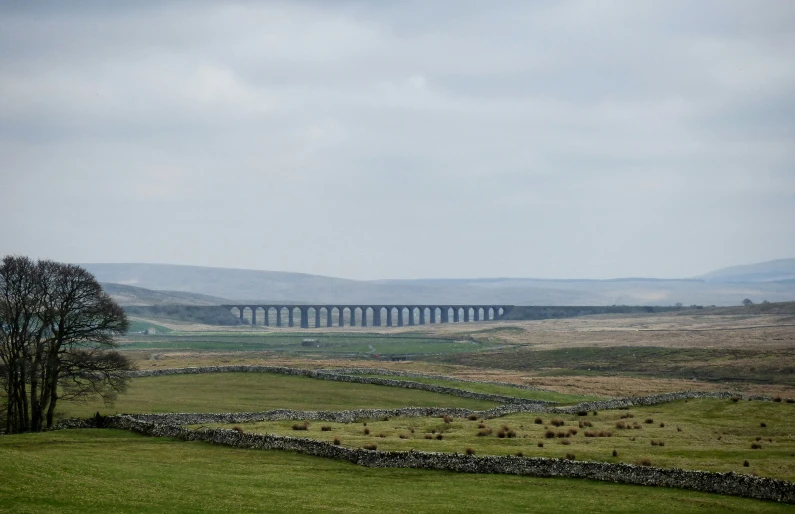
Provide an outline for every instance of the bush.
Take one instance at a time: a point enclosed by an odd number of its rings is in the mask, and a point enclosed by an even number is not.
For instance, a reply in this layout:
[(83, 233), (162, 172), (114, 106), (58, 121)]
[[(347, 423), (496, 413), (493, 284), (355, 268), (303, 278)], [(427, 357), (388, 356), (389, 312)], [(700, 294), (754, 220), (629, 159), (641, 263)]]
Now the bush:
[(663, 422), (661, 422), (659, 426), (661, 427), (659, 428), (663, 428), (665, 427), (665, 423)]
[(567, 453), (565, 458), (568, 460), (573, 461), (577, 459), (573, 453)]
[(492, 429), (490, 428), (482, 428), (477, 432), (477, 436), (486, 436), (491, 435), (492, 431)]
[(786, 403), (790, 404), (795, 403), (795, 399), (791, 398), (787, 398), (786, 401)]
[(425, 439), (427, 440), (431, 440), (433, 439), (433, 435), (431, 434), (427, 434), (427, 432), (424, 436)]
[(522, 457), (524, 456), (523, 452), (520, 451), (516, 453), (517, 458), (518, 457)]
[(497, 437), (500, 438), (505, 438), (506, 434), (504, 430), (502, 429), (500, 429), (497, 433)]
[(333, 441), (333, 444), (337, 446), (339, 446), (341, 443), (340, 439), (337, 437), (335, 437)]
[(443, 419), (444, 423), (448, 424), (452, 422), (453, 420), (452, 416), (446, 415), (442, 417), (444, 418)]
[(365, 435), (369, 435), (370, 433), (370, 429), (368, 428), (364, 428), (363, 432)]
[(617, 421), (615, 424), (615, 428), (618, 429), (626, 429), (627, 427), (626, 423), (623, 421)]
[(443, 434), (440, 433), (436, 435), (436, 439), (438, 440), (442, 440), (443, 438)]
[(767, 426), (765, 422), (761, 422), (760, 425), (760, 427), (765, 428), (767, 427), (765, 426)]
[(543, 424), (543, 421), (541, 417), (536, 417), (534, 421), (535, 424)]
[(618, 455), (618, 453), (616, 449), (615, 448), (612, 452), (612, 456), (615, 457), (619, 456)]
[(653, 424), (654, 422), (654, 420), (650, 418), (646, 418), (648, 419), (645, 419), (644, 423), (649, 424)]
[(409, 437), (409, 435), (404, 433), (400, 433), (399, 436), (400, 439), (408, 439)]
[(561, 431), (562, 432), (557, 432), (556, 437), (560, 438), (564, 438), (566, 437), (566, 433)]
[(592, 422), (586, 420), (581, 422), (582, 423), (582, 427), (579, 428), (588, 427), (593, 427), (593, 426)]
[(751, 448), (752, 449), (761, 449), (762, 447), (762, 445), (758, 443), (752, 443)]
[(778, 396), (774, 398), (773, 401), (778, 403), (782, 402), (782, 398), (779, 396)]
[(729, 399), (733, 402), (736, 403), (741, 399), (739, 397), (735, 396), (734, 396)]
[(593, 411), (593, 416), (597, 416), (598, 415), (598, 411)]
[(470, 414), (468, 417), (469, 420), (474, 421), (478, 419), (478, 416), (475, 414)]
[(292, 429), (297, 431), (301, 430), (305, 430), (304, 431), (308, 429), (309, 423), (307, 422), (303, 422), (305, 423), (297, 423), (292, 425)]
[(544, 443), (542, 442), (537, 442), (537, 447), (542, 448), (544, 447)]
[(516, 436), (516, 432), (512, 429), (510, 429), (506, 432), (506, 436), (509, 438), (515, 438)]
[(634, 418), (634, 414), (630, 413), (628, 413), (620, 416), (620, 419)]
[(586, 411), (578, 411), (577, 414), (579, 416), (587, 416), (588, 414), (588, 412)]
[(478, 424), (478, 428), (482, 428), (480, 429), (486, 428), (486, 427), (485, 423), (482, 423), (482, 422)]
[(231, 429), (241, 434), (244, 432), (241, 426), (235, 426)]
[(377, 437), (382, 438), (386, 438), (386, 435), (383, 433), (379, 433)]
[(330, 431), (332, 430), (330, 426), (325, 426), (325, 425), (321, 427), (321, 431), (326, 432), (326, 431)]
[(639, 459), (635, 464), (639, 466), (650, 467), (652, 464), (649, 458), (642, 458), (644, 459)]
[(568, 437), (575, 436), (578, 434), (578, 430), (574, 428), (570, 428), (567, 432), (567, 435)]
[(465, 450), (466, 455), (473, 455), (475, 454), (475, 450), (473, 448), (469, 447)]
[(748, 460), (744, 460), (743, 465), (745, 467), (749, 467), (749, 462)]
[(597, 433), (593, 431), (586, 431), (585, 430), (584, 435), (586, 438), (592, 438), (597, 436)]
[(369, 450), (375, 450), (377, 449), (377, 445), (375, 444), (367, 444), (363, 446), (364, 449)]
[(544, 437), (547, 439), (551, 439), (555, 437), (555, 432), (551, 430), (547, 430), (544, 434)]
[(571, 443), (572, 442), (568, 439), (562, 439), (560, 444), (565, 445), (570, 445)]
[(601, 431), (598, 433), (598, 437), (611, 437), (612, 435), (612, 433), (608, 431)]
[(559, 427), (565, 425), (565, 422), (562, 420), (558, 418), (553, 418), (550, 423), (552, 426)]

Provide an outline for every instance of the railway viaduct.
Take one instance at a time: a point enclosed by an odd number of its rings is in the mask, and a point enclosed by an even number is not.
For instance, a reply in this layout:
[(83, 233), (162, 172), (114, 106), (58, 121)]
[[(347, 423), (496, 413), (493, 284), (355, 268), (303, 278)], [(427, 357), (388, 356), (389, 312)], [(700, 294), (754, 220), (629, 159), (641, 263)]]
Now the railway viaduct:
[(301, 328), (344, 326), (346, 318), (349, 326), (394, 326), (434, 324), (440, 323), (490, 321), (503, 319), (513, 307), (512, 305), (332, 305), (282, 304), (230, 304), (222, 305), (243, 320), (250, 317), (252, 325), (257, 325), (260, 312), (263, 326), (271, 326), (271, 313), (275, 310), (275, 326), (295, 326), (296, 316)]

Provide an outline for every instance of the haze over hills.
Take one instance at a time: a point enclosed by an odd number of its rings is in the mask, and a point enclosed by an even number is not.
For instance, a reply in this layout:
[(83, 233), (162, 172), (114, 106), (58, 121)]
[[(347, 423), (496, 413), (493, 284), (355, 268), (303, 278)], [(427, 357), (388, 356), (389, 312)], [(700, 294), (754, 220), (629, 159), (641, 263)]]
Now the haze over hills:
[(349, 303), (477, 303), (527, 305), (672, 305), (677, 303), (707, 305), (737, 305), (746, 297), (758, 303), (765, 300), (774, 302), (795, 300), (795, 258), (723, 269), (695, 278), (678, 280), (643, 278), (600, 280), (576, 279), (525, 279), (517, 278), (388, 280), (362, 281), (297, 273), (158, 264), (83, 264), (124, 305), (151, 305), (171, 303), (183, 303), (195, 305), (215, 305), (229, 301)]

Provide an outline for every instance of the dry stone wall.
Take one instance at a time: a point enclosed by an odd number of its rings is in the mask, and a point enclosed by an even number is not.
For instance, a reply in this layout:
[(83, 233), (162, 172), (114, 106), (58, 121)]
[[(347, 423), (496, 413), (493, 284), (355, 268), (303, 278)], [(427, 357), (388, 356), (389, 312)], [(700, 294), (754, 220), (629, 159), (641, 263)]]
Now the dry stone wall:
[(295, 451), (320, 457), (346, 461), (367, 467), (412, 468), (458, 472), (524, 475), (528, 476), (581, 478), (627, 484), (670, 487), (795, 504), (795, 483), (786, 481), (733, 473), (721, 473), (635, 466), (630, 464), (618, 464), (545, 458), (531, 458), (508, 456), (481, 456), (411, 451), (407, 452), (383, 451), (347, 448), (316, 440), (283, 436), (241, 433), (235, 430), (217, 429), (188, 430), (180, 426), (145, 422), (128, 416), (113, 416), (102, 421), (106, 427), (124, 429), (151, 436), (172, 437), (187, 441), (201, 441), (241, 448)]

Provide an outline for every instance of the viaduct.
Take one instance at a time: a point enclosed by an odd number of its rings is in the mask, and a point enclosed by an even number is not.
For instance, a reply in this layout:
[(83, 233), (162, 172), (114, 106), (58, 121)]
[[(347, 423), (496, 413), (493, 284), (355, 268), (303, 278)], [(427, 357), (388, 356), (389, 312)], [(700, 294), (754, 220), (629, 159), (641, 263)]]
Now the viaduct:
[[(503, 319), (513, 307), (512, 305), (309, 305), (287, 304), (230, 304), (222, 305), (243, 320), (247, 318), (246, 313), (250, 313), (251, 325), (257, 325), (258, 312), (262, 312), (263, 326), (270, 326), (271, 312), (275, 310), (275, 326), (282, 327), (285, 320), (290, 328), (294, 326), (297, 313), (301, 328), (344, 326), (347, 317), (349, 326), (368, 326), (368, 319), (371, 326), (396, 326), (459, 322), (490, 321)], [(283, 319), (284, 310), (288, 318)], [(314, 322), (310, 327), (310, 318)]]

